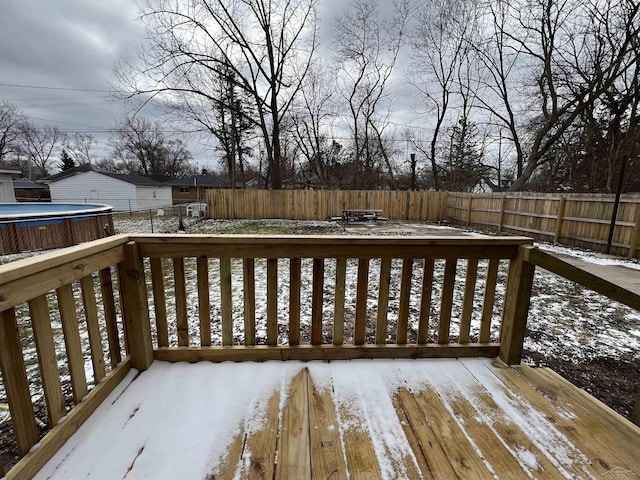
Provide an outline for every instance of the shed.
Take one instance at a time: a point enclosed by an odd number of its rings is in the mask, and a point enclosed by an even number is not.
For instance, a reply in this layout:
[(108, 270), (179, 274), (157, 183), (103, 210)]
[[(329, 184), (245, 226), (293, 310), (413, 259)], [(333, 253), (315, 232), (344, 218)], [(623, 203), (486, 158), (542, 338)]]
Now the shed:
[(12, 203), (16, 202), (16, 200), (12, 183), (12, 175), (19, 175), (21, 172), (10, 167), (0, 164), (0, 203)]

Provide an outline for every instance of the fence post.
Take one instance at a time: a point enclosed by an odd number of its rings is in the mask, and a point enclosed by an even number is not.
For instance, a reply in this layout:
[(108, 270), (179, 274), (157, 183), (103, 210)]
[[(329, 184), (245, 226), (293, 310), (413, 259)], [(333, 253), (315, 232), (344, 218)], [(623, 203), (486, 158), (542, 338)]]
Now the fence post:
[(471, 223), (472, 203), (473, 199), (472, 194), (469, 194), (468, 201), (468, 207), (466, 224), (468, 227)]
[(629, 257), (634, 258), (636, 257), (638, 247), (640, 239), (640, 203), (635, 203), (635, 222), (630, 241)]
[(500, 206), (500, 214), (498, 226), (498, 232), (502, 232), (503, 228), (504, 218), (506, 199), (506, 195), (504, 192), (502, 195)]
[(535, 267), (524, 259), (530, 246), (519, 246), (517, 258), (511, 260), (508, 278), (501, 330), (500, 341), (500, 358), (509, 365), (516, 365), (520, 363), (522, 355), (523, 345), (532, 287)]
[(125, 259), (118, 266), (121, 288), (120, 296), (122, 304), (122, 310), (127, 334), (128, 350), (131, 360), (131, 367), (141, 371), (146, 370), (151, 364), (153, 360), (153, 351), (150, 328), (150, 322), (148, 306), (148, 300), (144, 270), (142, 259), (139, 252), (136, 242), (129, 242), (124, 245)]
[(561, 195), (559, 202), (557, 213), (557, 218), (554, 236), (554, 243), (558, 243), (561, 234), (562, 224), (563, 219), (564, 215), (566, 200), (566, 196)]

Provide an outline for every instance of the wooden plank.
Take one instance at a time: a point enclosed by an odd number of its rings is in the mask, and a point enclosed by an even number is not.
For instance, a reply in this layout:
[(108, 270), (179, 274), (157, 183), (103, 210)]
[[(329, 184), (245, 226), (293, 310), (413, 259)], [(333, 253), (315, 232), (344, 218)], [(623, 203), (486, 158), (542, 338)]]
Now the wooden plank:
[(300, 302), (301, 280), (301, 258), (290, 258), (290, 286), (289, 341), (289, 345), (299, 345), (300, 341)]
[(498, 225), (498, 232), (502, 232), (504, 223), (504, 216), (505, 212), (506, 202), (507, 199), (506, 194), (502, 194), (500, 204), (500, 211)]
[(137, 246), (134, 242), (129, 242), (124, 246), (125, 252), (125, 260), (117, 266), (121, 285), (120, 295), (129, 355), (131, 359), (131, 366), (141, 371), (146, 370), (151, 364), (153, 360), (153, 349), (151, 337), (147, 291), (143, 264)]
[(220, 278), (221, 300), (222, 330), (222, 345), (233, 345), (233, 328), (232, 305), (232, 296), (231, 261), (229, 257), (222, 257), (220, 260)]
[(633, 229), (631, 235), (629, 250), (629, 257), (634, 258), (637, 256), (638, 247), (640, 243), (640, 204), (636, 203), (634, 207), (635, 211), (635, 216)]
[(378, 299), (378, 306), (375, 339), (375, 344), (385, 344), (387, 336), (387, 321), (390, 281), (391, 259), (386, 257), (381, 259)]
[(440, 344), (445, 344), (449, 343), (449, 335), (451, 315), (456, 274), (457, 259), (447, 259), (445, 265), (445, 270), (442, 291), (442, 295), (438, 331), (437, 342)]
[(243, 260), (244, 308), (244, 344), (247, 346), (256, 345), (255, 319), (255, 260), (250, 258)]
[(62, 391), (55, 347), (47, 297), (43, 294), (29, 301), (29, 306), (36, 348), (44, 392), (47, 405), (50, 426), (55, 426), (66, 413)]
[[(240, 471), (240, 478), (245, 478), (267, 480), (272, 480), (274, 476), (279, 420), (279, 416), (280, 392), (275, 392), (268, 401), (266, 410), (261, 427), (258, 431), (247, 430), (246, 435), (245, 448), (243, 454), (243, 465)], [(244, 454), (248, 451), (248, 455)]]
[(354, 333), (354, 345), (361, 345), (365, 343), (366, 330), (367, 310), (368, 288), (368, 281), (369, 263), (368, 259), (358, 258), (358, 265), (357, 290), (356, 305), (356, 309)]
[(495, 300), (495, 293), (499, 263), (499, 259), (491, 259), (489, 261), (484, 294), (483, 305), (480, 328), (479, 343), (488, 343), (490, 339), (491, 322)]
[(640, 310), (640, 295), (631, 291), (625, 289), (600, 277), (585, 271), (553, 256), (536, 248), (531, 247), (524, 250), (524, 256), (525, 262), (537, 266), (575, 282), (587, 288), (597, 292), (613, 300), (617, 301), (637, 310)]
[(39, 439), (26, 372), (23, 353), (20, 340), (19, 331), (14, 307), (0, 312), (0, 367), (2, 374), (2, 378), (8, 401), (19, 455), (25, 455)]
[(113, 288), (111, 267), (99, 271), (103, 307), (109, 347), (109, 353), (111, 368), (113, 369), (122, 359), (121, 355), (120, 344), (117, 321), (117, 317), (115, 300)]
[(71, 285), (67, 285), (57, 289), (56, 291), (62, 326), (71, 381), (73, 392), (73, 400), (76, 405), (87, 395), (88, 391), (81, 341), (79, 332), (75, 301)]
[(417, 344), (426, 344), (428, 340), (428, 334), (432, 297), (433, 278), (434, 260), (432, 259), (425, 259), (424, 262), (421, 295), (420, 313), (417, 340)]
[(473, 309), (473, 301), (474, 299), (477, 275), (478, 259), (468, 259), (467, 268), (462, 312), (461, 316), (460, 325), (459, 343), (464, 344), (469, 343), (470, 328)]
[(122, 247), (116, 247), (94, 255), (87, 256), (76, 261), (62, 264), (52, 268), (46, 268), (49, 263), (45, 257), (41, 264), (42, 270), (27, 276), (21, 277), (9, 282), (8, 279), (14, 277), (16, 271), (31, 270), (35, 269), (30, 264), (28, 269), (19, 268), (11, 269), (13, 262), (0, 266), (0, 311), (56, 289), (64, 285), (80, 279), (88, 274), (119, 263), (123, 258)]
[(70, 411), (63, 422), (55, 426), (39, 443), (39, 447), (28, 453), (21, 461), (16, 464), (6, 476), (6, 480), (19, 480), (32, 478), (55, 454), (64, 444), (81, 426), (113, 390), (125, 377), (131, 368), (130, 358), (128, 357), (110, 373), (104, 381), (94, 387), (81, 403)]
[(310, 345), (290, 346), (261, 346), (247, 347), (243, 346), (223, 347), (171, 347), (154, 350), (154, 359), (163, 361), (178, 362), (187, 362), (210, 361), (214, 362), (233, 361), (300, 360), (304, 361), (319, 360), (341, 360), (387, 358), (449, 358), (480, 357), (495, 358), (499, 351), (499, 344), (470, 344), (466, 345), (454, 344), (401, 345), (393, 344), (383, 345), (330, 345), (314, 346)]
[(104, 354), (102, 348), (102, 338), (99, 323), (93, 278), (91, 274), (80, 280), (84, 310), (89, 340), (94, 377), (94, 383), (96, 384), (104, 378), (106, 374), (104, 359)]
[(339, 427), (338, 423), (331, 388), (319, 388), (313, 383), (311, 375), (308, 375), (309, 409), (309, 416), (310, 436), (309, 440), (311, 456), (311, 470), (313, 478), (324, 479), (347, 479), (346, 463), (343, 453)]
[(268, 258), (267, 261), (267, 345), (276, 345), (278, 341), (278, 258)]
[(396, 344), (406, 344), (407, 342), (408, 319), (409, 315), (409, 306), (413, 268), (413, 259), (403, 259), (401, 283), (401, 289), (399, 303), (399, 308), (396, 338)]
[(306, 368), (292, 379), (284, 408), (282, 414), (282, 431), (278, 440), (278, 462), (276, 466), (275, 478), (306, 479), (311, 479), (310, 445), (309, 438), (308, 379), (308, 371)]
[(511, 261), (508, 278), (500, 337), (501, 341), (500, 358), (509, 365), (517, 365), (521, 361), (524, 337), (526, 330), (526, 324), (535, 267), (524, 260), (525, 253), (524, 246), (517, 259)]
[(173, 258), (174, 289), (175, 295), (175, 311), (177, 322), (177, 326), (178, 346), (188, 346), (190, 340), (189, 336), (187, 312), (186, 295), (185, 270), (183, 258)]
[(344, 338), (344, 317), (345, 295), (346, 273), (346, 258), (341, 257), (336, 259), (336, 275), (335, 279), (334, 306), (334, 319), (333, 342), (334, 345), (342, 345)]
[(210, 308), (209, 285), (209, 281), (208, 258), (205, 256), (201, 256), (197, 258), (197, 262), (198, 307), (200, 334), (200, 342), (201, 346), (211, 346), (211, 321)]
[(375, 479), (383, 478), (380, 469), (372, 442), (367, 431), (361, 427), (361, 421), (357, 411), (344, 405), (337, 407), (337, 414), (342, 425), (342, 439), (349, 477), (356, 480)]
[(435, 437), (442, 448), (449, 463), (458, 478), (493, 479), (494, 477), (488, 469), (469, 440), (465, 432), (448, 411), (436, 392), (430, 388), (417, 392), (412, 392), (423, 418), (427, 421)]
[(152, 258), (150, 261), (152, 284), (152, 289), (154, 301), (154, 306), (158, 347), (166, 347), (169, 345), (168, 334), (168, 329), (166, 309), (166, 301), (164, 283), (164, 275), (162, 267), (162, 258)]
[(562, 224), (565, 210), (566, 200), (566, 196), (560, 196), (557, 212), (557, 218), (554, 235), (554, 243), (558, 242), (560, 238), (562, 230)]
[(425, 472), (424, 464), (421, 464), (422, 470), (426, 478), (441, 479), (453, 479), (458, 478), (451, 465), (443, 448), (440, 444), (427, 417), (421, 409), (415, 398), (407, 388), (400, 388), (397, 394), (398, 401), (407, 420), (408, 425), (416, 440), (419, 448), (419, 452), (414, 449), (415, 456), (424, 460), (427, 465), (427, 471)]
[(311, 345), (319, 345), (323, 343), (322, 324), (324, 293), (324, 259), (313, 259), (312, 302), (312, 315), (311, 338)]

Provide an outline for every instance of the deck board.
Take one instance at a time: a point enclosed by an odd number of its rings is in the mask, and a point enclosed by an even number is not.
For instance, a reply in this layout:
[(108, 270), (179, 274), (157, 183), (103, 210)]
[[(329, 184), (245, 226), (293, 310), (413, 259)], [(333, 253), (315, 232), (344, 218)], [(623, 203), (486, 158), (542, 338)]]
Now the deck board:
[(609, 472), (640, 480), (640, 458), (637, 454), (640, 430), (601, 405), (594, 403), (567, 382), (544, 369), (510, 368), (493, 359), (429, 359), (425, 360), (369, 360), (326, 362), (198, 363), (194, 364), (154, 362), (150, 369), (117, 389), (35, 478), (188, 478), (198, 479), (257, 478), (369, 479), (374, 478), (601, 478)]

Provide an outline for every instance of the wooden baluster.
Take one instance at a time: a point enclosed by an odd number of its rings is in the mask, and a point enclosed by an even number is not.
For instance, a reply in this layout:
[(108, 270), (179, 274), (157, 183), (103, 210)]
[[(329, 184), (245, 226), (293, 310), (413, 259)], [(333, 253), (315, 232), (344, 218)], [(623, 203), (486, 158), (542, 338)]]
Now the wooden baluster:
[(320, 258), (313, 259), (313, 274), (312, 297), (312, 321), (311, 344), (314, 345), (319, 345), (323, 343), (322, 332), (323, 297), (324, 279), (324, 259)]
[(366, 322), (367, 308), (368, 286), (369, 260), (361, 258), (358, 262), (357, 293), (356, 302), (356, 312), (354, 332), (354, 345), (361, 345), (365, 343), (366, 333)]
[(477, 273), (478, 259), (468, 259), (463, 306), (460, 324), (459, 343), (464, 344), (470, 343), (469, 342), (471, 320), (473, 309), (473, 302), (475, 294), (475, 289), (477, 277)]
[(403, 259), (401, 286), (398, 320), (397, 324), (396, 341), (397, 344), (406, 344), (407, 342), (409, 307), (413, 267), (413, 259)]
[(381, 262), (379, 286), (378, 305), (375, 339), (376, 344), (385, 344), (387, 335), (388, 306), (390, 282), (391, 258), (382, 258)]
[(24, 456), (39, 439), (27, 378), (24, 360), (14, 308), (10, 308), (0, 312), (0, 366), (3, 382), (8, 400), (13, 427), (20, 456)]
[(490, 339), (491, 322), (495, 300), (495, 292), (499, 263), (499, 259), (490, 259), (489, 262), (486, 280), (480, 330), (479, 343), (488, 343)]
[(104, 354), (102, 348), (102, 342), (98, 317), (93, 278), (90, 274), (80, 280), (84, 308), (90, 347), (94, 376), (94, 383), (97, 385), (101, 379), (106, 376), (104, 360)]
[(423, 277), (421, 293), (421, 299), (419, 323), (418, 329), (417, 342), (419, 344), (426, 344), (428, 340), (428, 333), (430, 313), (432, 298), (433, 277), (434, 261), (433, 259), (425, 259), (423, 270)]
[(167, 318), (166, 309), (166, 301), (164, 283), (164, 275), (162, 267), (162, 258), (150, 258), (153, 297), (154, 299), (154, 307), (156, 323), (157, 341), (159, 347), (169, 347)]
[(106, 327), (109, 346), (110, 362), (112, 368), (122, 361), (120, 346), (114, 295), (112, 280), (111, 270), (110, 267), (103, 269), (99, 272)]
[(178, 346), (189, 346), (189, 335), (187, 313), (185, 276), (184, 258), (173, 258), (174, 283), (175, 299), (177, 326)]
[(453, 300), (457, 262), (457, 259), (446, 259), (444, 280), (443, 284), (441, 304), (438, 334), (437, 340), (438, 344), (449, 344), (449, 335), (451, 315)]
[(62, 393), (58, 364), (50, 318), (48, 302), (46, 295), (41, 295), (29, 301), (29, 308), (31, 317), (34, 336), (44, 391), (49, 417), (49, 426), (54, 427), (62, 417), (66, 415), (64, 400)]
[(198, 306), (200, 333), (200, 342), (201, 346), (211, 346), (211, 322), (210, 311), (209, 282), (208, 259), (206, 256), (201, 256), (197, 258), (197, 273), (198, 295)]
[(131, 358), (131, 367), (141, 371), (147, 370), (153, 361), (153, 347), (151, 337), (147, 290), (143, 263), (136, 242), (129, 242), (124, 245), (125, 260), (118, 265), (118, 274), (120, 281), (120, 290), (119, 295), (122, 306), (122, 311), (124, 318), (125, 333), (127, 342), (127, 350)]
[(220, 258), (220, 276), (221, 298), (222, 332), (222, 342), (224, 346), (229, 346), (233, 344), (233, 328), (232, 305), (232, 289), (231, 266), (231, 261), (229, 257)]
[(88, 392), (81, 341), (79, 332), (75, 301), (71, 285), (67, 284), (57, 289), (56, 291), (63, 330), (71, 381), (73, 392), (73, 398), (75, 405), (79, 404)]
[(245, 339), (244, 341), (246, 346), (252, 346), (256, 344), (255, 323), (255, 260), (252, 258), (246, 258), (243, 262), (244, 303), (244, 327)]
[(271, 258), (267, 260), (267, 344), (273, 346), (277, 345), (278, 335), (278, 326), (277, 322), (278, 318), (277, 304), (278, 294), (278, 259)]
[(333, 345), (342, 345), (344, 336), (344, 317), (345, 295), (346, 269), (346, 258), (336, 258), (336, 265), (335, 291), (334, 296), (334, 318), (333, 341)]
[(300, 341), (300, 302), (301, 280), (301, 258), (290, 258), (290, 301), (289, 324), (289, 345), (299, 345)]

